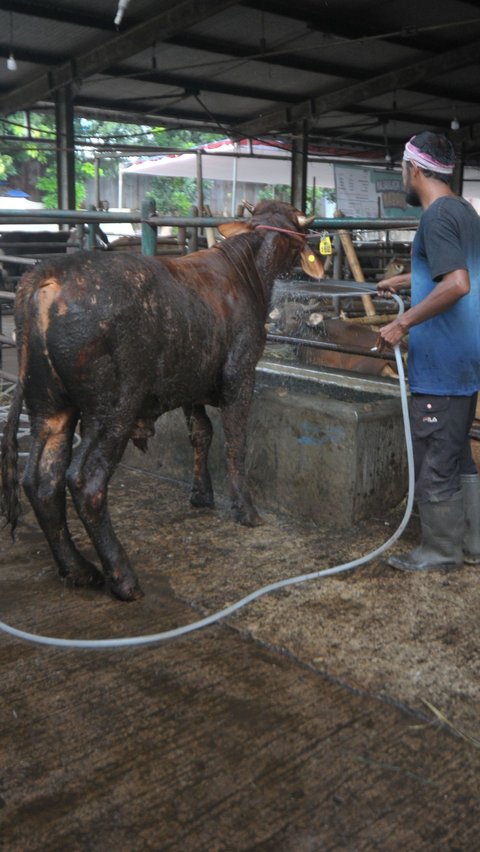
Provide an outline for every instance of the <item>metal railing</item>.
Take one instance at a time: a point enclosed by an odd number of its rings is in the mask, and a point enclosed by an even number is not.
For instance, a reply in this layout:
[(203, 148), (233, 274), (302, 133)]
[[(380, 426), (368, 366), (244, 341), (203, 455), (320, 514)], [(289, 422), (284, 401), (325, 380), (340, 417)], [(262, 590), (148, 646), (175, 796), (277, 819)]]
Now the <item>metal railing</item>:
[[(62, 241), (62, 251), (83, 248), (95, 251), (100, 226), (122, 223), (141, 226), (141, 252), (146, 255), (154, 255), (157, 251), (157, 232), (160, 227), (169, 227), (181, 229), (192, 229), (190, 248), (196, 249), (198, 242), (198, 230), (216, 227), (221, 224), (238, 220), (239, 216), (231, 216), (193, 215), (189, 216), (157, 215), (153, 200), (147, 198), (138, 212), (113, 212), (93, 209), (81, 210), (38, 209), (27, 212), (18, 210), (0, 210), (0, 232), (3, 225), (57, 224), (61, 226), (70, 225), (78, 228), (78, 240), (69, 244)], [(417, 228), (418, 220), (413, 218), (383, 219), (337, 218), (315, 218), (310, 227), (312, 231), (310, 237), (312, 241), (318, 239), (318, 231), (334, 232), (339, 230), (362, 231), (384, 231), (405, 229), (410, 230)], [(14, 301), (14, 293), (0, 290), (0, 378), (12, 380), (16, 378), (2, 369), (2, 348), (15, 346), (13, 339), (2, 333), (1, 301)], [(9, 254), (0, 256), (0, 263), (11, 264), (34, 265), (42, 256), (36, 258)], [(34, 243), (28, 247), (31, 255)], [(328, 348), (329, 344), (324, 342), (323, 348)], [(335, 345), (331, 343), (331, 349), (337, 349)], [(309, 341), (305, 340), (303, 345), (309, 345)]]

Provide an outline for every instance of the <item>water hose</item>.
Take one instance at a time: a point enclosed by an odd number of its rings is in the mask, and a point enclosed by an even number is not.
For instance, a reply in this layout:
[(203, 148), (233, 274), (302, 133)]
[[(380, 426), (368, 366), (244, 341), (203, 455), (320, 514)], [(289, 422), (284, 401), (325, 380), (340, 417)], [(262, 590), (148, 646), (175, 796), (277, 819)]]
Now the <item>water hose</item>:
[[(60, 638), (31, 633), (16, 628), (0, 620), (0, 631), (28, 642), (55, 647), (95, 650), (106, 650), (156, 644), (177, 638), (211, 625), (230, 615), (263, 596), (287, 587), (356, 569), (375, 559), (390, 547), (402, 534), (410, 518), (414, 497), (414, 474), (413, 451), (409, 419), (405, 374), (399, 346), (397, 345), (394, 350), (399, 379), (402, 413), (405, 433), (408, 469), (408, 495), (404, 515), (399, 526), (392, 536), (380, 546), (363, 556), (349, 562), (329, 568), (280, 580), (264, 586), (250, 593), (229, 606), (199, 620), (173, 629), (153, 634), (130, 637), (93, 640)], [(399, 306), (399, 316), (405, 308), (400, 297), (392, 295)], [(372, 287), (362, 285), (362, 289), (372, 292)], [(342, 293), (342, 295), (358, 295), (358, 289), (354, 294)]]

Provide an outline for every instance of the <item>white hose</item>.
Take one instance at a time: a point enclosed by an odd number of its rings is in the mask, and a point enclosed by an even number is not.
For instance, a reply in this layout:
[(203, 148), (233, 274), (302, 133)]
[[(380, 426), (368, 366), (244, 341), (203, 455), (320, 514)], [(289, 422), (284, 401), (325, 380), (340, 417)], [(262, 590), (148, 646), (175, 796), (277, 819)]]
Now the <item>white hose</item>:
[[(92, 650), (112, 649), (154, 644), (177, 638), (215, 623), (228, 616), (263, 596), (286, 587), (353, 570), (376, 558), (390, 547), (402, 534), (410, 518), (414, 499), (414, 473), (413, 450), (408, 411), (408, 404), (404, 369), (399, 347), (395, 345), (394, 350), (399, 377), (402, 413), (405, 432), (409, 482), (407, 503), (403, 518), (397, 530), (385, 543), (367, 554), (352, 561), (329, 568), (288, 578), (271, 583), (256, 590), (227, 607), (201, 619), (180, 627), (158, 633), (132, 637), (92, 640), (59, 638), (30, 633), (13, 627), (0, 620), (0, 630), (17, 638), (38, 644), (66, 648), (80, 648)], [(399, 306), (399, 314), (403, 313), (403, 303), (399, 296), (393, 295)]]

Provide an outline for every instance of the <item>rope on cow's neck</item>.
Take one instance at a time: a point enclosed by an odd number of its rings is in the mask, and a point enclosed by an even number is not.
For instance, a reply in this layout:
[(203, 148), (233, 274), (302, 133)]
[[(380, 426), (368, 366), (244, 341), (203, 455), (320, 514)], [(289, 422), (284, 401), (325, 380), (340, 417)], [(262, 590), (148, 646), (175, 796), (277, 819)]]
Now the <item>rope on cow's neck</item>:
[[(130, 637), (93, 640), (60, 638), (35, 634), (12, 627), (0, 620), (0, 630), (15, 637), (32, 643), (56, 647), (96, 650), (105, 650), (155, 644), (174, 639), (211, 625), (232, 614), (261, 597), (286, 587), (346, 572), (360, 567), (378, 557), (392, 545), (402, 534), (410, 518), (414, 496), (414, 472), (412, 443), (408, 413), (408, 405), (404, 369), (399, 347), (395, 345), (394, 350), (399, 377), (401, 398), (402, 413), (405, 431), (409, 481), (407, 502), (403, 518), (397, 530), (386, 542), (369, 553), (350, 562), (306, 574), (288, 578), (271, 583), (254, 591), (227, 607), (192, 623), (173, 629), (154, 634)], [(396, 295), (392, 295), (399, 306), (399, 314), (403, 313), (404, 308), (402, 300)]]
[(307, 239), (307, 235), (288, 229), (281, 228), (279, 227), (261, 224), (259, 224), (254, 226), (254, 230), (267, 230), (287, 235), (301, 241), (303, 245)]

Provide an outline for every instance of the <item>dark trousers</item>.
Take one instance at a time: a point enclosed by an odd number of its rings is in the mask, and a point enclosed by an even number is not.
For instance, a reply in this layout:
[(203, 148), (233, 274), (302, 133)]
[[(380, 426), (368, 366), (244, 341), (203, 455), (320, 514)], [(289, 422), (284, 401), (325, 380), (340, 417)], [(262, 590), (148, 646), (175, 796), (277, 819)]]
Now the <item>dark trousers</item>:
[(477, 392), (471, 396), (435, 396), (420, 394), (412, 394), (410, 402), (410, 412), (415, 468), (415, 496), (418, 503), (427, 502), (441, 502), (450, 498), (461, 489), (460, 474), (477, 474), (477, 469), (472, 457), (469, 433), (475, 414)]

